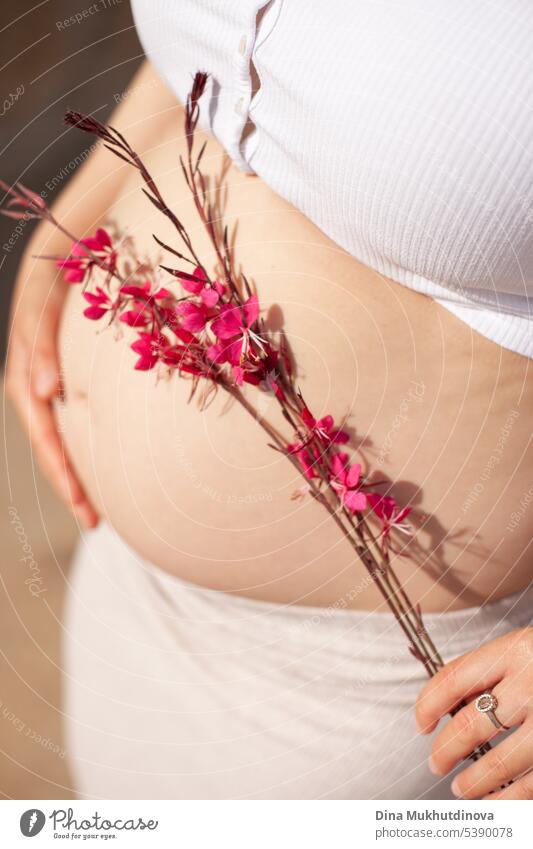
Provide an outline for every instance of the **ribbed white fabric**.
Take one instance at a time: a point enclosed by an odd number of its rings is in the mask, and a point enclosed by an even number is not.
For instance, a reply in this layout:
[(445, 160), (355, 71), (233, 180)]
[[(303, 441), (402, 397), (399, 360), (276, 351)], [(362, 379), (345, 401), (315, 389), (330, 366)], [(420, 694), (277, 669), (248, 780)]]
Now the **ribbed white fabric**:
[[(477, 331), (505, 347), (532, 358), (533, 228), (533, 3), (529, 0), (331, 0), (271, 0), (257, 28), (257, 12), (267, 4), (260, 0), (133, 0), (134, 17), (147, 54), (182, 101), (197, 69), (211, 73), (211, 89), (202, 106), (202, 124), (218, 138), (239, 168), (253, 171), (353, 256), (390, 278), (434, 298)], [(252, 98), (250, 67), (252, 61), (260, 78), (260, 91)], [(253, 120), (254, 132), (242, 138), (247, 119)]]

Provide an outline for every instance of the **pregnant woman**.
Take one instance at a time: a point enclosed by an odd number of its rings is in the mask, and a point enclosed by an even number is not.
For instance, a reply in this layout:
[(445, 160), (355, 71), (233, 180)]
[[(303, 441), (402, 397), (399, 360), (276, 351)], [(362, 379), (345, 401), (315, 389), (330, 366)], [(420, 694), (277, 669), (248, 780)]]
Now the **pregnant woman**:
[[(139, 152), (189, 233), (206, 269), (216, 264), (178, 163), (184, 153), (183, 106), (196, 70), (210, 73), (201, 109), (204, 170), (228, 228), (236, 261), (256, 287), (260, 302), (286, 331), (299, 367), (299, 385), (314, 409), (346, 422), (366, 463), (388, 482), (397, 500), (412, 507), (416, 535), (394, 564), (409, 595), (423, 610), (427, 629), (448, 663), (430, 683), (364, 569), (316, 501), (290, 498), (298, 483), (290, 463), (270, 448), (255, 421), (219, 392), (201, 414), (186, 381), (133, 370), (132, 330), (103, 329), (84, 319), (82, 293), (33, 255), (68, 253), (68, 240), (42, 223), (28, 246), (17, 283), (8, 382), (45, 469), (84, 529), (69, 580), (65, 634), (65, 719), (74, 785), (83, 798), (533, 798), (532, 460), (533, 342), (530, 303), (533, 284), (532, 11), (528, 2), (497, 4), (411, 0), (407, 3), (198, 0), (135, 0), (134, 12), (147, 57), (110, 121)], [(153, 264), (163, 259), (151, 235), (175, 245), (172, 227), (143, 197), (138, 175), (99, 146), (53, 207), (56, 218), (81, 238), (103, 225)], [(493, 748), (476, 762), (466, 760), (475, 747), (490, 740)], [(257, 413), (269, 422), (274, 413), (267, 402)]]

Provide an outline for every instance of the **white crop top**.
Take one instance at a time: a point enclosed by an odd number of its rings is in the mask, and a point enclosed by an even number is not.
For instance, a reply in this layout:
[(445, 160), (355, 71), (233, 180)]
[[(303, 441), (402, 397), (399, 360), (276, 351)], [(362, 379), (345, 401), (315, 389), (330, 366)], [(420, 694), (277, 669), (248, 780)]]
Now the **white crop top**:
[[(202, 125), (216, 136), (239, 168), (254, 172), (354, 257), (391, 279), (434, 298), (477, 331), (504, 347), (533, 358), (533, 0), (272, 0), (267, 4), (262, 0), (133, 0), (134, 17), (147, 55), (180, 100), (184, 101), (196, 70), (208, 71), (212, 78), (202, 104)], [(252, 97), (252, 62), (261, 84)], [(242, 132), (251, 120), (252, 132)]]

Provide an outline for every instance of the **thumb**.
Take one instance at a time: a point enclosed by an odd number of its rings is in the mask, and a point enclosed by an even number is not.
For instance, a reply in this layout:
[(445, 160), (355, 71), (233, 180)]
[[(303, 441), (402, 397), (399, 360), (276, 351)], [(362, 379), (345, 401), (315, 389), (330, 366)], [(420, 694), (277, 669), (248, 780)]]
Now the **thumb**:
[(35, 394), (41, 399), (45, 400), (49, 399), (59, 392), (59, 373), (57, 368), (54, 368), (54, 364), (53, 360), (48, 361), (43, 358), (39, 363), (39, 365), (34, 368), (32, 376), (32, 384)]
[(60, 377), (58, 357), (57, 353), (55, 335), (52, 327), (42, 329), (36, 342), (31, 369), (31, 380), (32, 388), (36, 396), (43, 400), (48, 400), (60, 391)]
[(43, 400), (48, 400), (59, 392), (61, 385), (57, 347), (56, 340), (58, 328), (59, 312), (49, 303), (40, 317), (36, 330), (37, 330), (33, 352), (32, 360), (30, 364), (31, 386), (36, 396)]

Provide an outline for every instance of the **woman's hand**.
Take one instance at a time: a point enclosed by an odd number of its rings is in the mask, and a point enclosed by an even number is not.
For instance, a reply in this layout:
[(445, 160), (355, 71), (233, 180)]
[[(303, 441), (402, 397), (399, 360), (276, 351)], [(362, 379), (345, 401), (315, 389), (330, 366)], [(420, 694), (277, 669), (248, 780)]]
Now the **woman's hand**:
[(52, 407), (53, 399), (62, 392), (56, 339), (60, 317), (68, 286), (58, 276), (54, 266), (29, 260), (29, 255), (22, 264), (14, 294), (6, 376), (6, 388), (26, 428), (43, 472), (78, 520), (88, 529), (98, 524), (98, 516), (89, 501), (66, 455), (57, 427)]
[[(14, 300), (6, 379), (7, 389), (27, 428), (44, 472), (80, 521), (87, 527), (97, 525), (98, 518), (66, 456), (53, 416), (52, 401), (61, 390), (56, 341), (59, 319), (68, 285), (58, 278), (53, 264), (32, 260), (31, 255), (64, 255), (69, 249), (69, 240), (59, 234), (52, 225), (41, 222), (33, 235), (21, 265)], [(115, 159), (102, 144), (97, 144), (53, 204), (54, 215), (75, 237), (82, 238), (101, 224), (129, 174), (130, 166)], [(144, 61), (138, 69), (120, 103), (109, 119), (110, 124), (126, 128), (131, 145), (141, 153), (156, 144), (165, 125), (180, 119), (183, 108), (159, 77), (149, 61)]]
[[(439, 720), (464, 699), (470, 702), (452, 717), (434, 739), (429, 767), (436, 775), (445, 775), (482, 743), (493, 740), (492, 750), (465, 768), (453, 781), (452, 790), (456, 796), (468, 799), (533, 799), (533, 628), (529, 627), (508, 633), (452, 661), (425, 685), (418, 698), (416, 709), (417, 724), (422, 733), (429, 733), (434, 730)], [(503, 732), (495, 727), (488, 716), (475, 708), (475, 697), (487, 691), (491, 691), (499, 702), (494, 714), (502, 724), (515, 729), (499, 742), (496, 738)], [(512, 785), (502, 787), (512, 780)]]

